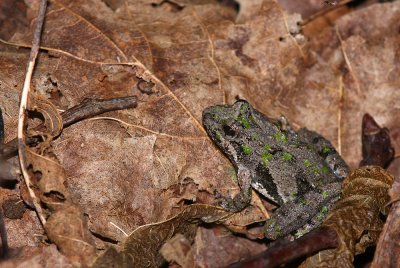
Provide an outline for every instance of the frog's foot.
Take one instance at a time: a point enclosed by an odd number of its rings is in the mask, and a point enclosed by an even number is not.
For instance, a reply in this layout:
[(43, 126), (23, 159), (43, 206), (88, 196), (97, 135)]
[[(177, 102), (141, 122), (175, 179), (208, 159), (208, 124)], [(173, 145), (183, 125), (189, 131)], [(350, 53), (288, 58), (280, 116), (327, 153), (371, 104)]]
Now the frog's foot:
[(242, 165), (238, 165), (238, 176), (237, 174), (239, 189), (240, 187), (240, 193), (235, 196), (234, 198), (230, 198), (224, 197), (217, 193), (216, 196), (221, 200), (218, 204), (226, 210), (232, 212), (237, 212), (241, 211), (250, 204), (252, 195), (251, 180), (251, 173), (249, 169)]
[(246, 192), (242, 192), (238, 194), (233, 198), (227, 197), (222, 196), (219, 192), (215, 192), (215, 195), (218, 200), (218, 204), (226, 210), (232, 212), (236, 213), (241, 211), (249, 205), (251, 200), (251, 188), (249, 194)]

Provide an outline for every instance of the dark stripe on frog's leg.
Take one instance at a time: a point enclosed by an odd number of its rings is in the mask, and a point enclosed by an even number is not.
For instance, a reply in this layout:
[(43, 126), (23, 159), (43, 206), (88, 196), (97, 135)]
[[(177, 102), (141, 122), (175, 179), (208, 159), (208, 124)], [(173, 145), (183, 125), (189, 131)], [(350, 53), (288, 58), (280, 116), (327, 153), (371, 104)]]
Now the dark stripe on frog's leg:
[(267, 168), (261, 163), (259, 163), (256, 168), (255, 173), (256, 171), (255, 176), (252, 181), (252, 185), (254, 189), (255, 189), (261, 194), (272, 201), (280, 205), (284, 204), (284, 202), (282, 198), (279, 194), (278, 189), (276, 183), (270, 173), (268, 168)]
[(299, 200), (308, 192), (314, 190), (314, 189), (311, 185), (307, 179), (307, 175), (304, 172), (300, 171), (298, 173), (297, 171), (295, 178), (296, 178), (297, 192), (295, 193), (296, 197), (295, 200), (296, 202), (300, 202), (303, 200)]

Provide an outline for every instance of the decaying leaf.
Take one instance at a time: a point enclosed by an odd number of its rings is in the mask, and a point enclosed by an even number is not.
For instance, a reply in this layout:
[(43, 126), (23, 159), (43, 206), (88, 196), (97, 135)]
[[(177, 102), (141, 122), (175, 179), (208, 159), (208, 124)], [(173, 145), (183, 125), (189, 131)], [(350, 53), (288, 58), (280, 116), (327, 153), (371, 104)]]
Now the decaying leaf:
[(29, 130), (28, 136), (32, 137), (37, 135), (45, 137), (44, 141), (48, 142), (50, 141), (60, 134), (63, 128), (62, 118), (57, 111), (57, 109), (54, 104), (53, 104), (46, 99), (38, 95), (33, 94), (29, 99), (28, 106), (30, 111), (34, 111), (40, 114), (43, 118), (43, 129), (33, 129)]
[(36, 193), (39, 198), (43, 211), (47, 215), (42, 215), (46, 220), (44, 226), (46, 233), (50, 241), (54, 242), (62, 253), (69, 258), (71, 262), (77, 265), (87, 264), (91, 262), (95, 253), (95, 249), (93, 245), (93, 241), (87, 229), (87, 222), (78, 204), (75, 203), (65, 182), (65, 173), (63, 168), (58, 162), (56, 158), (47, 152), (49, 148), (51, 140), (61, 132), (62, 128), (62, 120), (54, 105), (44, 99), (38, 98), (32, 95), (30, 105), (28, 109), (40, 113), (44, 119), (44, 127), (40, 132), (36, 131), (31, 131), (30, 136), (41, 135), (45, 140), (36, 147), (26, 147), (25, 156), (26, 165), (30, 170), (30, 176), (35, 179), (34, 184), (27, 187), (37, 187)]
[(164, 260), (159, 252), (162, 245), (171, 238), (178, 234), (184, 235), (186, 239), (192, 242), (194, 238), (198, 224), (202, 222), (210, 223), (214, 222), (218, 222), (232, 214), (220, 208), (206, 205), (191, 205), (186, 208), (180, 213), (174, 217), (163, 222), (151, 224), (139, 227), (128, 236), (122, 244), (119, 252), (114, 248), (110, 248), (103, 253), (96, 261), (93, 267), (97, 268), (102, 267), (107, 267), (112, 263), (118, 264), (118, 267), (160, 267)]
[(372, 268), (387, 267), (399, 267), (400, 263), (400, 253), (398, 245), (398, 242), (400, 238), (400, 195), (400, 177), (396, 176), (394, 183), (391, 189), (389, 190), (390, 202), (392, 205), (390, 212), (387, 218), (378, 242), (373, 261), (370, 267)]
[(60, 267), (71, 268), (75, 267), (65, 256), (60, 253), (55, 245), (48, 245), (50, 246), (42, 247), (44, 246), (30, 248), (26, 247), (20, 252), (19, 251), (20, 256), (24, 256), (24, 258), (14, 258), (6, 260), (1, 263), (1, 267), (7, 268), (24, 267), (36, 268), (45, 267)]
[(354, 254), (363, 253), (367, 247), (375, 244), (382, 229), (383, 223), (379, 215), (386, 212), (386, 206), (390, 199), (388, 192), (394, 180), (393, 176), (382, 168), (377, 166), (366, 166), (355, 170), (350, 173), (343, 183), (342, 198), (335, 205), (329, 213), (322, 226), (335, 230), (338, 236), (338, 247), (335, 249), (322, 251), (307, 260), (302, 267), (353, 267)]
[(160, 254), (170, 263), (174, 262), (178, 264), (180, 267), (184, 268), (195, 267), (194, 253), (192, 248), (191, 243), (184, 235), (178, 233), (178, 234), (173, 237), (169, 240), (162, 246), (160, 250)]

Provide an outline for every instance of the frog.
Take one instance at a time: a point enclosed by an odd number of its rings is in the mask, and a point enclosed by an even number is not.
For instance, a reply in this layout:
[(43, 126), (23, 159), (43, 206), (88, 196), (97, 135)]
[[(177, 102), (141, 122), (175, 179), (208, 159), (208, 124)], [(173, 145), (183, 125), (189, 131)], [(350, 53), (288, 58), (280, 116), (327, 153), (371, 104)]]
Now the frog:
[(299, 237), (320, 225), (331, 207), (340, 197), (342, 182), (349, 172), (349, 167), (331, 143), (321, 135), (316, 132), (306, 128), (294, 129), (283, 115), (276, 119), (267, 116), (258, 111), (246, 100), (239, 100), (231, 105), (217, 105), (208, 107), (203, 111), (202, 119), (205, 130), (213, 142), (228, 158), (236, 169), (236, 180), (241, 191), (232, 198), (222, 196), (217, 192), (219, 203), (224, 209), (233, 212), (240, 212), (250, 204), (253, 189), (277, 207), (265, 224), (265, 238), (273, 240), (282, 237), (294, 236)]

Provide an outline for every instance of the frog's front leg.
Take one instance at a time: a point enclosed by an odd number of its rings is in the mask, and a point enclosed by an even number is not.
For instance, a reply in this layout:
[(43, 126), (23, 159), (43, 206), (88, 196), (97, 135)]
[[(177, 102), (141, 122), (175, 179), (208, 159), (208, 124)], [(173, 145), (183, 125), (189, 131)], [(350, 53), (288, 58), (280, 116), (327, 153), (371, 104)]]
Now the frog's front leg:
[(238, 173), (237, 175), (240, 191), (237, 195), (232, 198), (228, 197), (221, 197), (220, 205), (226, 210), (233, 212), (238, 212), (242, 210), (250, 204), (251, 198), (251, 190), (252, 192), (251, 183), (251, 174), (250, 170), (245, 167), (241, 165), (238, 165)]
[(320, 189), (311, 190), (295, 200), (289, 201), (277, 209), (275, 211), (271, 218), (265, 223), (265, 237), (272, 240), (286, 236), (295, 231), (296, 231), (296, 236), (299, 236), (310, 231), (320, 225), (331, 207), (339, 197), (339, 194), (341, 185), (338, 181), (334, 183), (328, 184)]

